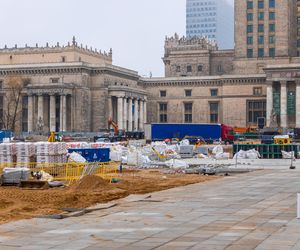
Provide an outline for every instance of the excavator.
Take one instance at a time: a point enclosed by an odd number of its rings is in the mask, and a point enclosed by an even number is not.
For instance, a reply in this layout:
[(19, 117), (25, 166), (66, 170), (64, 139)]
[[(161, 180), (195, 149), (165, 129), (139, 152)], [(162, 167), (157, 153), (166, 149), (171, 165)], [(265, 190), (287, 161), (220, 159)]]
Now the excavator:
[(127, 139), (123, 130), (120, 130), (118, 124), (110, 117), (108, 120), (108, 125), (109, 127), (112, 126), (114, 131), (113, 135), (110, 133), (107, 134), (109, 135), (96, 136), (94, 137), (94, 141), (102, 142), (106, 142), (108, 141), (112, 142), (127, 141)]
[(111, 125), (114, 129), (114, 135), (117, 136), (119, 135), (119, 129), (118, 124), (114, 121), (113, 120), (111, 116), (108, 121), (109, 128)]
[(113, 127), (114, 133), (115, 134), (111, 135), (110, 131), (105, 131), (110, 135), (95, 136), (94, 139), (95, 143), (96, 141), (101, 142), (105, 142), (109, 140), (110, 142), (114, 142), (127, 141), (131, 139), (143, 139), (144, 137), (144, 132), (138, 131), (130, 132), (120, 129), (119, 128), (118, 124), (110, 117), (108, 120), (108, 127)]

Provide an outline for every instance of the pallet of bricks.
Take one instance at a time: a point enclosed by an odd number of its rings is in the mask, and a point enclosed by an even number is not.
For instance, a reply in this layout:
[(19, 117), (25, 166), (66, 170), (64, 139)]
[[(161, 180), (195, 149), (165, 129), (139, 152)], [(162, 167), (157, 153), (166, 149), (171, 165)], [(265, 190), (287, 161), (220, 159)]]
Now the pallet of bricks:
[(45, 166), (45, 163), (49, 163), (49, 165), (65, 165), (63, 164), (67, 162), (67, 148), (65, 143), (61, 143), (57, 142), (58, 143), (43, 142), (40, 142), (36, 143), (36, 154), (37, 160), (36, 158), (37, 165), (40, 165)]
[(13, 147), (13, 144), (9, 143), (1, 143), (0, 146), (0, 170), (6, 167), (13, 167), (14, 165), (14, 157), (16, 153), (15, 151), (15, 147)]
[(24, 167), (28, 168), (31, 167), (32, 163), (33, 165), (35, 161), (36, 148), (34, 143), (16, 143), (11, 146), (15, 148), (16, 158), (16, 167)]

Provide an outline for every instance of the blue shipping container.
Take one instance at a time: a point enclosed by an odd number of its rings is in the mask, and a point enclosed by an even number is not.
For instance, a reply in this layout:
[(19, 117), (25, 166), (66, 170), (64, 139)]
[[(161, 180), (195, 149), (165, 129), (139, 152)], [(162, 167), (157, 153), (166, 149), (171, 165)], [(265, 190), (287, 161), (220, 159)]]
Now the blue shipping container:
[(151, 130), (152, 140), (163, 140), (169, 138), (177, 138), (181, 139), (186, 136), (200, 136), (204, 138), (206, 140), (218, 140), (221, 136), (221, 124), (152, 124), (151, 126)]
[(109, 162), (110, 160), (110, 149), (108, 148), (100, 148), (94, 149), (90, 148), (87, 148), (83, 149), (68, 149), (69, 154), (70, 153), (75, 152), (81, 155), (89, 162)]

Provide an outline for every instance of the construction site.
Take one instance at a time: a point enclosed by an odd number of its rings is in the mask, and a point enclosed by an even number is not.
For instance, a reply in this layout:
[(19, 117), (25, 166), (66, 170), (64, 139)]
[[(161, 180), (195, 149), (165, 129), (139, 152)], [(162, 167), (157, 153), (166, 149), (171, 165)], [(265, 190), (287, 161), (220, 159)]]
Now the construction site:
[[(86, 1), (82, 4), (72, 4), (54, 0), (38, 3), (11, 0), (2, 2), (3, 43), (0, 48), (0, 250), (32, 250), (36, 249), (83, 250), (115, 249), (130, 250), (199, 250), (300, 250), (300, 245), (300, 20), (300, 0), (237, 0), (135, 1)], [(82, 41), (90, 41), (95, 45), (108, 48), (107, 51), (79, 43), (74, 34), (80, 34)], [(183, 18), (186, 22), (186, 34), (181, 36), (175, 30), (182, 33)], [(16, 38), (26, 45), (8, 45)], [(54, 35), (59, 41), (53, 44)], [(41, 43), (30, 44), (35, 39)]]
[(213, 124), (150, 124), (145, 132), (145, 138), (139, 139), (132, 138), (122, 131), (118, 131), (117, 125), (111, 120), (114, 130), (90, 136), (83, 141), (78, 141), (84, 137), (77, 138), (68, 134), (51, 133), (49, 137), (35, 136), (28, 137), (28, 141), (16, 142), (11, 131), (3, 131), (0, 146), (0, 166), (1, 174), (0, 183), (1, 223), (23, 219), (42, 217), (63, 217), (75, 211), (80, 211), (101, 203), (105, 203), (136, 194), (145, 194), (176, 187), (244, 174), (250, 172), (263, 169), (266, 160), (284, 161), (287, 167), (295, 168), (295, 162), (299, 152), (300, 144), (295, 143), (293, 136), (276, 135), (267, 130), (267, 135), (254, 128), (249, 129), (233, 128), (225, 125)]

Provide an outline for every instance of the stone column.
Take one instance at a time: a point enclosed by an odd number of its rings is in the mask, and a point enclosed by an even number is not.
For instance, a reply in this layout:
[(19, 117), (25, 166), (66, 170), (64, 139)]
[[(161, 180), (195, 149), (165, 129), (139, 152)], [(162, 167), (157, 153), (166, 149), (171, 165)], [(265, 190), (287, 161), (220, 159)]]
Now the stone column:
[(133, 122), (133, 118), (132, 107), (132, 101), (133, 101), (130, 97), (128, 100), (128, 131), (133, 131), (133, 124), (132, 126)]
[(267, 108), (266, 113), (266, 126), (269, 127), (271, 122), (271, 117), (273, 109), (273, 83), (271, 82), (272, 83), (268, 83), (267, 88), (267, 97), (266, 110)]
[[(107, 120), (111, 119), (109, 118), (113, 119), (113, 107), (112, 100), (112, 96), (108, 96), (108, 118)], [(108, 125), (108, 129), (110, 129), (110, 127), (112, 126)]]
[(108, 96), (108, 118), (113, 118), (113, 111), (112, 100), (112, 96)]
[(281, 87), (280, 104), (281, 108), (280, 109), (280, 124), (282, 128), (287, 128), (287, 83), (286, 81), (282, 81), (281, 83)]
[(143, 120), (145, 125), (147, 122), (147, 104), (146, 99), (143, 103), (143, 107), (144, 111), (143, 110), (144, 116)]
[(30, 95), (28, 97), (28, 132), (33, 132), (33, 97), (34, 96)]
[(39, 95), (38, 98), (38, 117), (37, 122), (38, 120), (39, 122), (40, 118), (43, 123), (43, 117), (44, 119), (43, 115), (44, 107), (43, 102), (44, 100), (42, 95)]
[(63, 132), (66, 130), (66, 97), (65, 95), (61, 95), (60, 98), (60, 131)]
[(126, 132), (127, 130), (127, 125), (128, 113), (127, 102), (127, 98), (124, 98), (123, 101), (123, 128)]
[(50, 95), (50, 122), (49, 122), (50, 124), (49, 129), (50, 127), (50, 132), (55, 132), (56, 130), (56, 108), (55, 95), (51, 94), (53, 95)]
[(136, 131), (138, 131), (138, 101), (136, 98), (134, 101), (134, 126), (133, 130)]
[(300, 128), (300, 81), (297, 81), (296, 84), (296, 128)]
[(123, 129), (123, 99), (122, 97), (118, 97), (118, 125), (119, 129)]
[(144, 113), (143, 100), (140, 100), (139, 105), (139, 130), (143, 131), (144, 127), (144, 121), (143, 123)]

